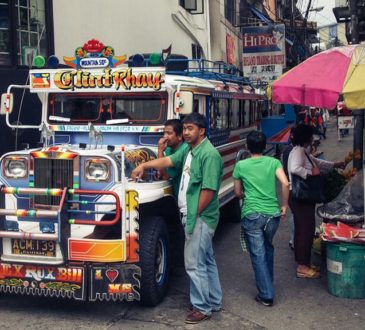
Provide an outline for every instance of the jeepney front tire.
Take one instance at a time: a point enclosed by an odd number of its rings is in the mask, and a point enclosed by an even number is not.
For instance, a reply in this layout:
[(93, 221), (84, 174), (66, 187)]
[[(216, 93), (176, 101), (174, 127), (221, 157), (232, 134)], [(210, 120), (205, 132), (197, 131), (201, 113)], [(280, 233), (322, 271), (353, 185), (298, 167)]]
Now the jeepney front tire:
[(140, 282), (141, 286), (140, 291), (140, 303), (145, 306), (156, 306), (165, 296), (168, 288), (170, 267), (169, 239), (168, 230), (165, 222), (162, 217), (155, 216), (142, 219), (140, 220), (139, 241), (139, 256), (140, 260), (139, 264), (141, 268), (141, 277)]

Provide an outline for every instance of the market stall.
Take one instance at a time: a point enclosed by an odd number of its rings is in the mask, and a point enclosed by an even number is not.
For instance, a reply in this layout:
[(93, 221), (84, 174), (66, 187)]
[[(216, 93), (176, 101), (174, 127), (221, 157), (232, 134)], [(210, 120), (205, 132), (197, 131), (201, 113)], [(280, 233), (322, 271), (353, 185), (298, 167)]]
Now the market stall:
[[(333, 194), (324, 205), (318, 209), (318, 214), (323, 218), (322, 231), (322, 238), (326, 242), (328, 281), (328, 288), (330, 293), (340, 297), (359, 298), (365, 298), (365, 236), (364, 213), (364, 179), (363, 170), (355, 171), (349, 168), (345, 171), (327, 174), (326, 186), (334, 185), (328, 189)], [(300, 64), (280, 77), (270, 86), (269, 93), (274, 103), (299, 105), (331, 109), (335, 109), (341, 96), (344, 108), (354, 110), (365, 110), (365, 82), (363, 78), (365, 74), (365, 45), (360, 44), (333, 48), (315, 55)], [(351, 159), (358, 163), (363, 159), (362, 143), (359, 148), (348, 155), (347, 160)], [(352, 127), (354, 119), (342, 114), (339, 124)], [(344, 179), (340, 187), (340, 177)]]

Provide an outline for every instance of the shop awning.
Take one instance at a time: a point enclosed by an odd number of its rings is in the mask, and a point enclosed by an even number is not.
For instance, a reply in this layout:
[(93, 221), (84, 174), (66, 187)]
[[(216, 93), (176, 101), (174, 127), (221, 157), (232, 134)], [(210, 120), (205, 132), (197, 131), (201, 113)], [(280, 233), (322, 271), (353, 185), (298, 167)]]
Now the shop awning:
[(269, 144), (288, 144), (289, 142), (291, 129), (292, 128), (288, 127), (280, 131), (276, 134), (271, 137), (267, 142)]
[[(268, 24), (270, 26), (274, 24), (274, 22), (268, 17), (263, 13), (256, 8), (252, 6), (249, 7), (253, 14), (264, 23)], [(285, 38), (286, 42), (291, 46), (295, 43), (294, 42), (287, 38)]]
[(269, 24), (267, 25), (272, 25), (273, 21), (264, 14), (254, 7), (250, 6), (250, 9), (255, 16), (265, 23)]

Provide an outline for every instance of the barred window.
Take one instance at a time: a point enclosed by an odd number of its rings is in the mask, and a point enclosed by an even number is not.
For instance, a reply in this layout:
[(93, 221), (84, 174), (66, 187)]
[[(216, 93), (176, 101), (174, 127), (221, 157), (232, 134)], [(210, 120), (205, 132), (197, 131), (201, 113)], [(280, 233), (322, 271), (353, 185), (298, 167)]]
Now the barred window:
[(225, 17), (227, 20), (233, 24), (234, 23), (235, 1), (236, 0), (225, 0)]
[(51, 8), (52, 2), (45, 0), (0, 0), (0, 66), (30, 66), (35, 55), (40, 55), (47, 57), (51, 54), (51, 41), (48, 27), (51, 23), (49, 17), (51, 17), (48, 7)]

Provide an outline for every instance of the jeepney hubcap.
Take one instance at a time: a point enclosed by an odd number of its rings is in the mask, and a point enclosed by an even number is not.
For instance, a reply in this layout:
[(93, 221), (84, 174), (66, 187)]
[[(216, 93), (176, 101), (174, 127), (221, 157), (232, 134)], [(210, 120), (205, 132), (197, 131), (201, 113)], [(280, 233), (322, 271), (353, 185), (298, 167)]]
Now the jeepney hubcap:
[(166, 264), (166, 248), (163, 240), (160, 238), (158, 241), (156, 248), (156, 255), (155, 268), (156, 272), (155, 275), (156, 283), (161, 284), (163, 283), (163, 280), (165, 276)]

